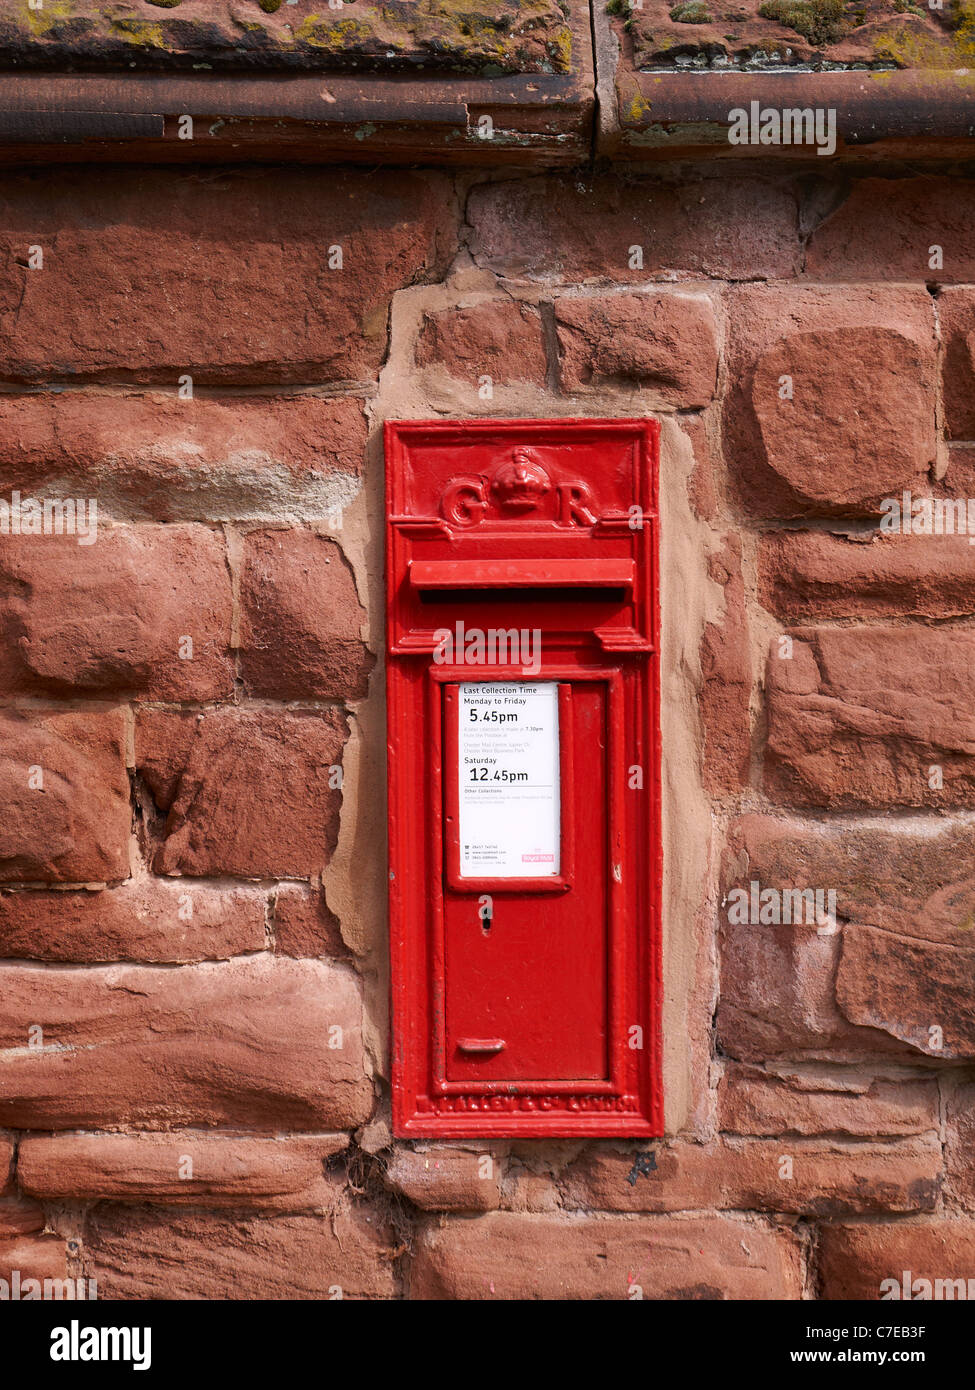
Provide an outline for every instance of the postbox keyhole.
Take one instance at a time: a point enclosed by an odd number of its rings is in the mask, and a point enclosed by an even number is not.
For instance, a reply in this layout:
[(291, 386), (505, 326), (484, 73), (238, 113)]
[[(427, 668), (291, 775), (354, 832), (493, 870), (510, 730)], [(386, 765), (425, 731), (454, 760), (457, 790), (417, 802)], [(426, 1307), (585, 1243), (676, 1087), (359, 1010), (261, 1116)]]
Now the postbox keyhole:
[(489, 935), (492, 926), (494, 913), (493, 900), (490, 895), (482, 895), (479, 899), (478, 915), (480, 919), (482, 930), (485, 936)]

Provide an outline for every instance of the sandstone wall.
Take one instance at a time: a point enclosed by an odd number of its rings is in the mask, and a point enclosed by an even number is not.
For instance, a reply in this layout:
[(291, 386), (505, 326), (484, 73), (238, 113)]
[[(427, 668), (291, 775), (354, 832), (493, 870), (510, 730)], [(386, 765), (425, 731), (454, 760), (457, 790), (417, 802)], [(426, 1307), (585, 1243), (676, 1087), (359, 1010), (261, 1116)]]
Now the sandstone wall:
[[(711, 170), (517, 179), (426, 171), (53, 169), (4, 173), (0, 201), (0, 494), (96, 499), (98, 538), (0, 536), (0, 1274), (96, 1277), (102, 1298), (876, 1297), (886, 1276), (968, 1277), (975, 1252), (974, 731), (975, 555), (967, 536), (881, 536), (876, 523), (884, 498), (966, 499), (975, 493), (975, 182)], [(405, 1144), (389, 1136), (382, 655), (381, 421), (391, 418), (634, 414), (662, 420), (666, 1138), (654, 1143)], [(836, 914), (811, 926), (732, 922), (728, 894), (751, 885), (834, 890)]]

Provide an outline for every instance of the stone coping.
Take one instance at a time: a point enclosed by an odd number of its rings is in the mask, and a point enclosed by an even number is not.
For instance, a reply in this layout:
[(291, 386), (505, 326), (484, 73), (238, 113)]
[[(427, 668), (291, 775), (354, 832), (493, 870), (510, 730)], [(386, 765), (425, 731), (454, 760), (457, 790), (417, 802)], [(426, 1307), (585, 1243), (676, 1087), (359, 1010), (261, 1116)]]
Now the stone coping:
[(835, 113), (835, 157), (968, 157), (975, 120), (975, 20), (969, 0), (943, 0), (943, 10), (923, 10), (911, 0), (742, 0), (723, 7), (708, 0), (525, 0), (385, 0), (86, 0), (6, 0), (0, 21), (0, 157), (6, 164), (63, 158), (182, 161), (290, 158), (556, 167), (583, 164), (594, 156), (635, 162), (693, 155), (816, 159), (816, 148), (729, 143), (731, 111), (744, 108), (827, 108)]

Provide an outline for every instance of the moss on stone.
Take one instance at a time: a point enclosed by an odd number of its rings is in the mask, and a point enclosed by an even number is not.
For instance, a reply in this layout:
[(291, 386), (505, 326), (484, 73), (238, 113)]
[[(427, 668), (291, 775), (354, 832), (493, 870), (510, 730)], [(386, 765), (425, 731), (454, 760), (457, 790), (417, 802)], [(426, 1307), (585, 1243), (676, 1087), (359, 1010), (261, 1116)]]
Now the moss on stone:
[(606, 9), (607, 14), (622, 18), (624, 30), (631, 32), (636, 15), (630, 0), (607, 0)]
[(759, 9), (759, 14), (763, 17), (777, 21), (801, 34), (811, 43), (817, 46), (823, 46), (836, 42), (847, 34), (852, 26), (846, 15), (844, 0), (764, 0)]
[(258, 0), (260, 7), (265, 13), (272, 14), (282, 7), (283, 0)]

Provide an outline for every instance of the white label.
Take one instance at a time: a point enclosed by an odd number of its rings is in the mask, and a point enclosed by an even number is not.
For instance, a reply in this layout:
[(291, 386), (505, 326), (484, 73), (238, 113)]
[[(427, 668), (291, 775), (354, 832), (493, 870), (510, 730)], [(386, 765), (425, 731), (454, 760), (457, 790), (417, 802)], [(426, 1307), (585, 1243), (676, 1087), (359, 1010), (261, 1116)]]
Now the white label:
[(560, 871), (560, 817), (558, 687), (553, 681), (544, 683), (462, 684), (458, 687), (458, 762), (460, 873), (462, 877), (536, 878), (557, 876)]

